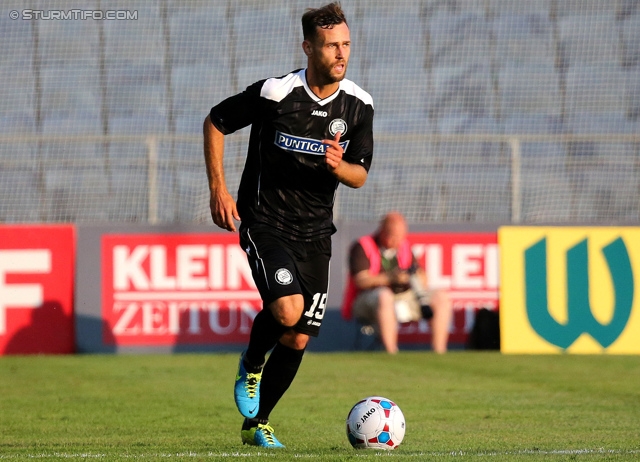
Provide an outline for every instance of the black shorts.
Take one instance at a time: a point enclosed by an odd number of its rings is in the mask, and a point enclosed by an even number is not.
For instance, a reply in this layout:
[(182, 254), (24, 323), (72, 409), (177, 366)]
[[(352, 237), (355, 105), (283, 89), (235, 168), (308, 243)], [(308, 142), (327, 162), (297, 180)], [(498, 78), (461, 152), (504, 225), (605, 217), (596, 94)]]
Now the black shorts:
[(304, 308), (302, 317), (294, 327), (294, 330), (317, 338), (326, 309), (331, 251), (331, 238), (329, 237), (310, 242), (295, 241), (279, 236), (272, 228), (256, 225), (240, 227), (240, 244), (247, 255), (253, 277), (262, 299), (264, 307), (279, 298), (295, 294), (302, 294), (304, 299)]

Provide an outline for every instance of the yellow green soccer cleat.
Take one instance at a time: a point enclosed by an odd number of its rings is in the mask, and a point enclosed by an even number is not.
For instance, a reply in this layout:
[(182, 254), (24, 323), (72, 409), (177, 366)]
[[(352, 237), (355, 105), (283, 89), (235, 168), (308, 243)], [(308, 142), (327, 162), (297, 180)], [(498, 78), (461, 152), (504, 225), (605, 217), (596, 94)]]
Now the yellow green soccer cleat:
[(280, 443), (275, 436), (273, 428), (268, 423), (264, 424), (259, 424), (255, 427), (240, 430), (243, 444), (263, 447), (268, 448), (284, 448), (285, 446)]
[(252, 418), (257, 415), (259, 407), (259, 398), (260, 396), (259, 389), (262, 373), (248, 373), (245, 368), (243, 362), (244, 352), (240, 358), (238, 369), (235, 380), (234, 395), (235, 402), (238, 409), (243, 416), (247, 418)]

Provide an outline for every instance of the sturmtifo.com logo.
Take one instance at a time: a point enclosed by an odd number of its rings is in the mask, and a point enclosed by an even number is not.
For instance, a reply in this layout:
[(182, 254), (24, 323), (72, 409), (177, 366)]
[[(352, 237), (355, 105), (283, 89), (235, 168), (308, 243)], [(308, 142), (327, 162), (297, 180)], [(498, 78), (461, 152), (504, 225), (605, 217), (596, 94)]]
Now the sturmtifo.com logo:
[(25, 9), (20, 11), (16, 10), (10, 11), (9, 15), (10, 19), (15, 20), (21, 19), (24, 20), (138, 20), (138, 11), (122, 10), (85, 10), (81, 9), (63, 10), (41, 10)]

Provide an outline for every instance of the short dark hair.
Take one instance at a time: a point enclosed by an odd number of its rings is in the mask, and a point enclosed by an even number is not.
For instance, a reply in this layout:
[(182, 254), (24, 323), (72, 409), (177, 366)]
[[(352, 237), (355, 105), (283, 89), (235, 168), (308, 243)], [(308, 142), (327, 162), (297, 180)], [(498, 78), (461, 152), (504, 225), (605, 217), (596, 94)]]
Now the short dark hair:
[(317, 28), (331, 29), (336, 25), (344, 23), (348, 26), (348, 25), (345, 15), (339, 2), (334, 2), (319, 8), (310, 8), (303, 14), (302, 19), (303, 36), (305, 40), (314, 41), (317, 36)]

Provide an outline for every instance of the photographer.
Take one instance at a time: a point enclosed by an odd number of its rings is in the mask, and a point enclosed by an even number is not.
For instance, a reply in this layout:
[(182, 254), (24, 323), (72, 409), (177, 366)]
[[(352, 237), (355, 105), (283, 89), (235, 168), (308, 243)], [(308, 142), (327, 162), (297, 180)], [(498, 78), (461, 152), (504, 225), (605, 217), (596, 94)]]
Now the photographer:
[(377, 231), (372, 235), (362, 237), (352, 245), (349, 257), (350, 276), (342, 307), (342, 314), (345, 319), (355, 318), (361, 324), (372, 327), (388, 353), (395, 354), (398, 350), (398, 324), (423, 319), (428, 319), (432, 333), (432, 349), (438, 353), (446, 353), (452, 312), (451, 303), (446, 292), (439, 290), (428, 290), (426, 274), (419, 266), (412, 253), (407, 238), (407, 225), (403, 216), (397, 212), (390, 212), (383, 218)]

